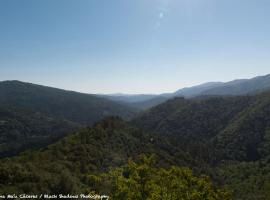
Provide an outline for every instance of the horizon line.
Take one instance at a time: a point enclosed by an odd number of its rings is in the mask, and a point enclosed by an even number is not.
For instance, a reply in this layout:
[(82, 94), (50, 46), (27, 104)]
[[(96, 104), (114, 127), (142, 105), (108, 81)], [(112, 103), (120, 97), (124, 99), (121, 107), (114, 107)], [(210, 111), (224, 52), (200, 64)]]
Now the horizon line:
[(168, 94), (172, 94), (178, 91), (179, 90), (186, 89), (194, 87), (199, 86), (210, 83), (227, 83), (240, 80), (250, 80), (256, 78), (268, 76), (270, 76), (270, 73), (267, 74), (254, 76), (250, 78), (237, 78), (232, 80), (226, 81), (212, 81), (204, 82), (197, 84), (192, 85), (190, 86), (182, 87), (174, 91), (171, 91), (159, 93), (150, 93), (152, 92), (146, 93), (132, 93), (126, 92), (128, 93), (122, 92), (118, 92), (106, 93), (102, 92), (96, 93), (87, 92), (76, 90), (71, 89), (63, 88), (56, 86), (48, 85), (40, 83), (36, 83), (22, 80), (15, 79), (5, 80), (1, 80), (0, 83), (7, 82), (19, 82), (24, 83), (31, 84), (58, 89), (67, 91), (80, 93), (92, 95), (117, 96), (127, 96), (146, 95), (151, 95), (156, 96)]

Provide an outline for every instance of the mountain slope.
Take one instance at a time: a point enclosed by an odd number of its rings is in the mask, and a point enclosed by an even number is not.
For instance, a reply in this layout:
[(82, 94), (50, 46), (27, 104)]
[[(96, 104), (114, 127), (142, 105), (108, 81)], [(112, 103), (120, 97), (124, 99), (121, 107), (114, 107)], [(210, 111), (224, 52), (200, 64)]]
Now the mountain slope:
[(243, 95), (248, 94), (257, 93), (265, 91), (270, 90), (270, 75), (266, 75), (264, 76), (260, 76), (250, 79), (237, 80), (225, 83), (217, 87), (210, 89), (207, 90), (202, 93), (204, 95)]
[(52, 117), (61, 118), (69, 120), (77, 123), (84, 124), (92, 124), (97, 121), (101, 119), (105, 116), (111, 115), (115, 115), (120, 116), (124, 118), (130, 118), (135, 114), (134, 110), (127, 106), (122, 105), (106, 99), (98, 97), (94, 95), (85, 94), (69, 91), (27, 83), (16, 81), (5, 81), (0, 83), (0, 106), (2, 107), (6, 106), (11, 107), (21, 108), (26, 110), (30, 110), (43, 113)]
[(79, 128), (79, 127), (92, 124), (106, 116), (111, 115), (120, 116), (127, 119), (131, 117), (136, 113), (135, 110), (127, 106), (116, 103), (109, 100), (91, 95), (62, 90), (38, 85), (16, 81), (5, 81), (0, 83), (0, 157), (15, 155), (25, 150), (40, 148), (52, 143)]
[(11, 193), (19, 194), (25, 193), (38, 194), (42, 193), (49, 194), (74, 193), (90, 193), (89, 189), (93, 187), (90, 175), (96, 174), (107, 171), (111, 168), (122, 166), (126, 164), (128, 158), (132, 158), (136, 159), (138, 155), (143, 153), (150, 154), (155, 153), (158, 159), (159, 166), (181, 165), (185, 165), (190, 162), (184, 153), (155, 136), (143, 132), (127, 124), (119, 118), (109, 117), (90, 128), (85, 128), (74, 134), (68, 136), (56, 143), (49, 146), (42, 151), (34, 152), (26, 152), (17, 157), (6, 159), (2, 159), (0, 163), (0, 194)]
[[(132, 121), (132, 123), (141, 128), (158, 134), (167, 136), (176, 140), (178, 145), (182, 146), (184, 150), (189, 152), (195, 156), (209, 156), (208, 160), (217, 159), (219, 163), (222, 159), (226, 160), (249, 161), (255, 161), (270, 156), (270, 152), (267, 149), (270, 144), (269, 137), (270, 123), (269, 119), (270, 109), (270, 93), (264, 93), (253, 96), (229, 97), (217, 97), (202, 99), (191, 99), (187, 100), (182, 98), (176, 98), (151, 109)], [(217, 154), (200, 151), (198, 147), (196, 148), (195, 144), (205, 147), (207, 151), (211, 149)]]
[(104, 97), (111, 100), (118, 102), (133, 104), (134, 103), (138, 103), (151, 100), (152, 99), (158, 96), (159, 95), (145, 94), (137, 94), (139, 95), (133, 94), (130, 95), (126, 94), (109, 94), (107, 95), (100, 95), (98, 96)]
[(221, 82), (208, 82), (210, 83), (206, 83), (199, 85), (195, 86), (181, 89), (177, 91), (170, 95), (173, 96), (180, 96), (184, 97), (189, 98), (201, 95), (204, 92), (210, 89), (215, 88), (224, 84)]
[(117, 102), (124, 102), (128, 105), (135, 107), (142, 110), (146, 110), (166, 101), (167, 100), (175, 97), (179, 97), (192, 98), (197, 97), (220, 96), (237, 96), (251, 94), (256, 94), (270, 90), (270, 75), (266, 75), (264, 76), (260, 76), (250, 79), (238, 79), (233, 81), (227, 82), (210, 82), (190, 87), (180, 89), (173, 93), (168, 93), (157, 95), (118, 95), (112, 96), (104, 95), (104, 97), (113, 100)]
[(146, 130), (161, 134), (185, 137), (196, 140), (207, 140), (212, 137), (226, 126), (240, 112), (247, 108), (252, 103), (252, 97), (227, 98), (219, 97), (214, 98), (200, 99), (193, 99), (175, 98), (168, 101), (151, 109), (132, 121), (136, 125)]
[(266, 93), (259, 95), (255, 98), (254, 103), (242, 112), (223, 130), (214, 139), (213, 144), (218, 151), (223, 153), (219, 156), (226, 159), (234, 160), (257, 161), (255, 160), (270, 158), (270, 116), (270, 93)]
[(129, 105), (138, 109), (142, 110), (146, 110), (150, 108), (154, 107), (162, 103), (167, 101), (169, 98), (170, 97), (162, 96), (158, 96), (153, 98), (152, 99), (140, 102), (139, 102), (128, 104)]
[(12, 108), (0, 108), (0, 157), (3, 157), (15, 155), (22, 151), (29, 149), (36, 149), (47, 145), (52, 143), (70, 133), (80, 128), (80, 125), (66, 120), (52, 118), (40, 113)]
[(184, 88), (179, 90), (172, 94), (172, 96), (180, 96), (184, 97), (189, 98), (200, 96), (222, 96), (226, 95), (235, 96), (258, 93), (270, 90), (270, 73), (269, 75), (261, 76), (256, 77), (251, 79), (240, 79), (228, 82), (211, 82), (188, 88)]
[(153, 95), (149, 94), (129, 95), (121, 94), (123, 95), (117, 94), (119, 95), (98, 95), (100, 96), (113, 101), (126, 105), (139, 110), (145, 110), (155, 106), (159, 104), (164, 102), (170, 98), (171, 97), (169, 97), (165, 95)]
[(193, 99), (175, 98), (151, 109), (132, 121), (130, 122), (141, 128), (162, 136), (169, 140), (172, 145), (177, 146), (184, 152), (191, 156), (195, 160), (201, 164), (201, 169), (208, 174), (220, 185), (226, 185), (233, 191), (234, 199), (247, 200), (269, 200), (270, 183), (269, 179), (270, 175), (270, 117), (270, 92), (260, 94), (248, 96), (203, 98)]
[[(156, 134), (151, 134), (143, 131), (124, 122), (118, 118), (111, 117), (104, 120), (90, 128), (84, 128), (75, 134), (70, 135), (40, 151), (34, 152), (26, 152), (17, 157), (5, 159), (1, 159), (0, 166), (0, 194), (10, 193), (15, 194), (37, 194), (44, 193), (48, 194), (85, 193), (90, 193), (95, 188), (101, 188), (102, 191), (111, 186), (109, 182), (99, 182), (104, 178), (104, 174), (100, 174), (116, 167), (123, 166), (127, 163), (128, 157), (137, 160), (139, 154), (155, 154), (158, 162), (155, 166), (167, 168), (173, 166), (190, 166), (195, 169), (195, 174), (208, 173), (215, 181), (215, 185), (224, 186), (231, 189), (236, 200), (268, 200), (266, 193), (270, 175), (270, 167), (269, 162), (239, 162), (223, 161), (220, 165), (213, 167), (198, 160), (189, 152), (184, 152), (181, 146), (176, 145), (168, 138), (161, 137)], [(129, 171), (125, 171), (129, 168), (123, 167), (124, 170), (122, 174), (123, 178), (128, 178)], [(145, 167), (144, 163), (141, 168), (143, 176)], [(164, 179), (166, 177), (170, 179), (166, 174), (163, 174)], [(209, 179), (204, 177), (205, 181)]]

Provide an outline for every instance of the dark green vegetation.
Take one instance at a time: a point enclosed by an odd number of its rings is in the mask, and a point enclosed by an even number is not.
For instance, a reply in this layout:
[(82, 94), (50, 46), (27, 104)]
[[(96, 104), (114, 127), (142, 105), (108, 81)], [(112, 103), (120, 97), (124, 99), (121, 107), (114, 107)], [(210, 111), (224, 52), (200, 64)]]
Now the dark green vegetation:
[[(179, 165), (185, 165), (186, 160), (184, 155), (179, 153), (179, 159), (175, 159), (173, 153), (178, 151), (176, 147), (172, 148), (165, 142), (152, 135), (142, 132), (117, 118), (108, 118), (90, 128), (85, 128), (75, 134), (66, 137), (55, 144), (51, 145), (39, 152), (26, 152), (18, 157), (2, 159), (0, 164), (1, 172), (0, 181), (2, 189), (0, 193), (11, 192), (19, 193), (22, 192), (46, 192), (50, 193), (57, 192), (65, 192), (69, 191), (78, 192), (88, 191), (89, 187), (87, 178), (89, 174), (105, 172), (112, 168), (125, 165), (129, 157), (135, 157), (140, 154), (145, 153), (151, 154), (156, 152), (159, 161), (159, 165), (164, 166), (168, 166), (172, 164)], [(67, 186), (60, 181), (65, 181), (66, 177), (72, 181), (65, 183), (73, 186)]]
[(63, 118), (80, 124), (89, 125), (100, 120), (106, 116), (116, 115), (122, 117), (126, 119), (132, 117), (134, 114), (134, 110), (130, 108), (108, 100), (106, 99), (100, 98), (94, 95), (80, 93), (42, 86), (29, 83), (25, 83), (17, 81), (6, 81), (0, 83), (0, 106), (2, 107), (6, 106), (20, 108), (27, 110), (44, 113), (50, 116), (59, 118)]
[(176, 98), (158, 106), (146, 112), (141, 116), (133, 121), (137, 126), (145, 130), (154, 132), (170, 140), (171, 138), (171, 143), (180, 148), (201, 164), (201, 169), (206, 173), (211, 174), (212, 178), (222, 185), (228, 184), (236, 197), (243, 199), (268, 199), (270, 179), (270, 142), (269, 138), (270, 122), (270, 93), (265, 93), (254, 96), (230, 97), (220, 97), (186, 100), (182, 98)]
[(3, 82), (0, 82), (0, 157), (14, 155), (26, 149), (31, 149), (45, 146), (70, 133), (82, 126), (86, 125), (90, 125), (108, 115), (118, 115), (126, 119), (130, 118), (135, 114), (135, 110), (128, 107), (96, 96), (68, 91), (27, 83), (16, 81), (7, 81)]
[(63, 137), (69, 133), (79, 129), (80, 125), (71, 122), (66, 120), (52, 118), (40, 113), (36, 112), (22, 110), (11, 108), (0, 108), (0, 157), (15, 155), (22, 151), (26, 149), (34, 149), (45, 146), (54, 142), (58, 139)]
[[(213, 98), (188, 100), (181, 98), (176, 98), (158, 106), (152, 109), (133, 121), (134, 124), (145, 130), (154, 132), (163, 136), (167, 135), (178, 141), (178, 145), (183, 147), (185, 151), (193, 146), (193, 144), (204, 145), (210, 146), (217, 150), (215, 157), (219, 156), (218, 161), (223, 159), (226, 160), (252, 161), (264, 158), (269, 155), (268, 147), (270, 122), (270, 94), (266, 93), (257, 96), (229, 97), (219, 97)], [(210, 153), (206, 152), (210, 157), (212, 163), (216, 162), (213, 157), (214, 152)], [(201, 157), (202, 151), (194, 153)]]
[[(25, 109), (29, 107), (2, 109), (0, 117), (1, 142), (9, 145), (10, 149), (14, 152), (12, 140), (23, 149), (27, 149), (21, 141), (29, 141), (35, 148), (44, 147), (37, 151), (27, 151), (16, 157), (1, 159), (0, 168), (0, 194), (13, 193), (89, 193), (93, 192), (110, 194), (114, 199), (182, 199), (186, 200), (209, 199), (230, 199), (229, 192), (235, 200), (270, 200), (270, 93), (266, 92), (257, 95), (230, 97), (203, 97), (190, 99), (178, 98), (172, 99), (149, 110), (142, 113), (131, 121), (126, 122), (117, 117), (108, 117), (89, 128), (83, 128), (76, 132), (61, 139), (57, 142), (46, 147), (45, 145), (59, 139), (67, 134), (66, 130), (74, 130), (85, 123), (77, 123), (62, 116), (58, 116), (40, 109), (37, 111)], [(157, 162), (153, 163), (151, 158), (139, 158), (140, 154), (154, 155)], [(45, 143), (40, 145), (35, 140), (37, 138)], [(136, 162), (128, 161), (129, 157)], [(210, 179), (201, 175), (206, 174)]]
[[(110, 195), (115, 199), (177, 199), (182, 198), (186, 200), (220, 199), (224, 200), (229, 199), (228, 195), (225, 191), (218, 190), (212, 185), (207, 177), (198, 177), (192, 174), (190, 170), (182, 168), (175, 168), (161, 169), (156, 167), (168, 167), (172, 165), (184, 166), (187, 162), (192, 163), (192, 160), (186, 159), (184, 154), (177, 148), (172, 146), (165, 141), (153, 135), (145, 133), (129, 125), (117, 118), (108, 118), (90, 128), (85, 128), (73, 135), (68, 136), (55, 144), (51, 145), (39, 152), (25, 152), (18, 157), (2, 159), (0, 165), (0, 194), (19, 194), (23, 193), (32, 194), (38, 194), (42, 193), (51, 194), (65, 194), (69, 193), (74, 194), (78, 193), (105, 192)], [(150, 154), (156, 153), (156, 157), (157, 163), (153, 163), (152, 158), (143, 157), (139, 160), (137, 156), (143, 153)], [(133, 158), (140, 163), (136, 164), (130, 161), (127, 167), (126, 164), (129, 157)], [(120, 166), (126, 166), (125, 168), (114, 169)]]
[(146, 199), (151, 200), (205, 200), (209, 199), (222, 200), (227, 200), (231, 199), (230, 194), (224, 190), (221, 190), (214, 187), (209, 178), (205, 176), (197, 177), (193, 175), (192, 171), (186, 168), (172, 167), (168, 169), (158, 168), (155, 167), (153, 157), (149, 157), (141, 156), (139, 162), (135, 163), (131, 161), (128, 162), (128, 165), (122, 168), (113, 170), (108, 173), (97, 176), (91, 176), (89, 177), (94, 187), (95, 191), (102, 193), (106, 192), (112, 199), (123, 200), (129, 199), (144, 200)]

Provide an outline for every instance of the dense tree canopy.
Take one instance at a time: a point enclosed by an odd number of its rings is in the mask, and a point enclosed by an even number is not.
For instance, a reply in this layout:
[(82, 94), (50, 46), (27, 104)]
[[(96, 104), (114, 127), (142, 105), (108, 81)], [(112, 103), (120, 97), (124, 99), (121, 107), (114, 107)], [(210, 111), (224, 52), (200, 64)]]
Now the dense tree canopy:
[(209, 178), (205, 176), (197, 177), (193, 175), (192, 171), (186, 168), (174, 167), (167, 169), (159, 168), (155, 168), (153, 157), (148, 157), (144, 155), (141, 155), (138, 164), (130, 160), (125, 167), (115, 169), (106, 174), (102, 174), (97, 176), (93, 175), (88, 175), (88, 180), (95, 192), (102, 193), (107, 193), (112, 199), (123, 200), (180, 200), (178, 199), (187, 200), (230, 200), (231, 196), (229, 192), (214, 187)]
[[(231, 193), (234, 200), (268, 200), (270, 188), (270, 119), (270, 92), (253, 96), (231, 97), (206, 97), (187, 100), (182, 98), (173, 99), (139, 115), (136, 119), (126, 122), (117, 117), (108, 117), (90, 127), (85, 127), (76, 132), (81, 125), (70, 121), (66, 119), (53, 116), (49, 113), (8, 106), (0, 109), (0, 153), (7, 152), (19, 152), (26, 149), (42, 149), (23, 152), (18, 156), (1, 159), (0, 166), (0, 194), (27, 193), (39, 193), (54, 194), (103, 192), (110, 195), (116, 199), (180, 199), (229, 199), (228, 193), (216, 188), (227, 188)], [(153, 163), (150, 158), (138, 159), (140, 154), (155, 155), (157, 163)], [(135, 161), (127, 162), (130, 158)], [(200, 174), (207, 174), (209, 178)]]

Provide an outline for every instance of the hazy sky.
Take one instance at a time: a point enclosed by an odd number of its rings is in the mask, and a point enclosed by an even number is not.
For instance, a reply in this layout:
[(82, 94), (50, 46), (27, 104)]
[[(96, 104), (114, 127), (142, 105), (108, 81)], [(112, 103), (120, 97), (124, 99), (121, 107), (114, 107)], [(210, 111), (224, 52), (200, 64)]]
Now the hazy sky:
[(270, 0), (264, 0), (0, 0), (0, 80), (19, 80), (90, 93), (157, 93), (173, 91), (183, 87), (209, 81), (226, 81), (238, 78), (246, 78), (270, 73)]

